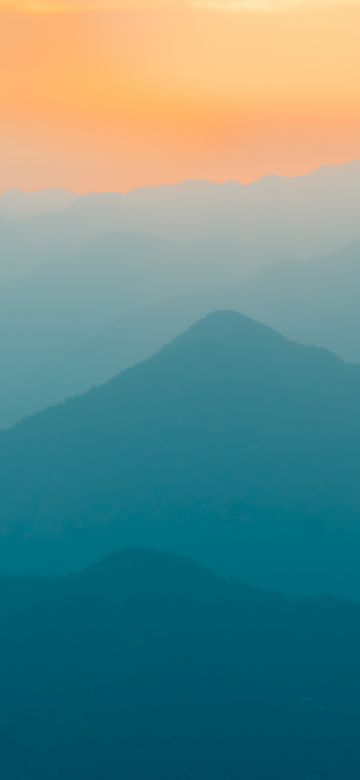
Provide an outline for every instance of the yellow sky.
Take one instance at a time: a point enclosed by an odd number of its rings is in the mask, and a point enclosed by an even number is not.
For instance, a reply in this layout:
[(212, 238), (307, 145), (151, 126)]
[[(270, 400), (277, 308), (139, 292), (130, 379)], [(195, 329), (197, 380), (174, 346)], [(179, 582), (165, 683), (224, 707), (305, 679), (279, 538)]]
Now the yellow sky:
[(122, 189), (194, 177), (249, 180), (271, 172), (294, 174), (325, 164), (360, 158), (360, 2), (331, 2), (327, 0), (173, 0), (131, 2), (99, 0), (17, 0), (0, 2), (0, 190), (14, 186), (29, 189), (60, 185), (82, 191), (93, 189)]

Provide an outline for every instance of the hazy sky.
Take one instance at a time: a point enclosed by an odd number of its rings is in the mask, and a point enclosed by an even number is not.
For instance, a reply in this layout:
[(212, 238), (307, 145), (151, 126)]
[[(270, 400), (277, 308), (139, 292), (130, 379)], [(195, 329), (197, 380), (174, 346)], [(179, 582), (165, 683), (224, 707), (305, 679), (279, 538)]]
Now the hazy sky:
[(295, 174), (323, 164), (360, 159), (360, 1), (302, 0), (132, 0), (0, 0), (0, 189), (63, 186), (78, 190), (121, 189), (194, 177), (249, 180), (271, 172)]

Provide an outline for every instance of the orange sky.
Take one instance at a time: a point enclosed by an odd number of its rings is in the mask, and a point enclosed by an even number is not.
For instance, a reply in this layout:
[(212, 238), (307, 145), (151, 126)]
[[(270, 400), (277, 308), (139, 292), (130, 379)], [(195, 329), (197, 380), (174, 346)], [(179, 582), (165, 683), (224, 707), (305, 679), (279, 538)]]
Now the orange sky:
[(198, 177), (249, 180), (271, 172), (296, 174), (324, 164), (360, 159), (360, 3), (297, 0), (176, 0), (125, 2), (121, 0), (13, 0), (0, 2), (0, 191), (12, 187), (27, 189), (60, 186), (80, 191), (118, 189)]

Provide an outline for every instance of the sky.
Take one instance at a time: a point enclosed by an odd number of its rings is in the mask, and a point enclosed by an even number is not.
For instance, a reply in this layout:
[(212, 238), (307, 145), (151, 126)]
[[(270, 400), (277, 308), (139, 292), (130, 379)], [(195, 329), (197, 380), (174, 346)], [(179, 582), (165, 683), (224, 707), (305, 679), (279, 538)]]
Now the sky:
[(247, 182), (268, 174), (298, 175), (319, 166), (360, 159), (360, 0), (181, 0), (0, 0), (0, 190), (15, 188), (27, 190), (60, 187), (80, 191), (128, 190), (139, 186), (169, 183), (189, 178), (236, 179)]

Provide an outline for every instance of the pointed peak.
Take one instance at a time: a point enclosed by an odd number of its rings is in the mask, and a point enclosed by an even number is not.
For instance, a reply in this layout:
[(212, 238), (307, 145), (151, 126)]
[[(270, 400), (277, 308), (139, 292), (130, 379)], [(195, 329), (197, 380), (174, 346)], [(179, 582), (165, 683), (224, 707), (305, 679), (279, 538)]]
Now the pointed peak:
[(247, 339), (276, 340), (286, 341), (286, 339), (269, 327), (238, 312), (224, 309), (226, 310), (216, 310), (204, 317), (187, 330), (177, 341), (200, 341), (209, 340), (220, 343), (231, 344)]

